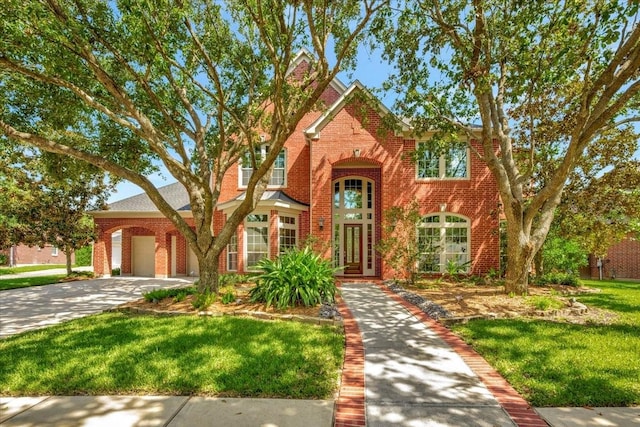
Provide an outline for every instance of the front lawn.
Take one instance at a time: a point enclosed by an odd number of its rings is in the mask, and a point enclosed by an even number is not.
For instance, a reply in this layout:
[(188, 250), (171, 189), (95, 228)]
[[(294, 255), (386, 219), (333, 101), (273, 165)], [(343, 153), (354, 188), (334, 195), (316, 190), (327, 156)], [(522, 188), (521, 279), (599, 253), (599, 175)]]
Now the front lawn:
[(182, 316), (172, 317), (135, 316), (116, 313), (108, 313), (77, 320), (0, 341), (0, 395), (73, 395), (128, 394), (209, 395), (311, 399), (330, 398), (335, 391), (343, 356), (343, 337), (339, 329), (292, 322), (267, 322), (243, 318)]
[(66, 264), (42, 264), (40, 265), (33, 265), (14, 267), (4, 267), (0, 268), (0, 276), (2, 275), (15, 274), (27, 272), (40, 271), (55, 269), (66, 268)]
[(468, 342), (518, 390), (529, 403), (535, 406), (625, 406), (640, 405), (640, 283), (587, 281), (585, 285), (601, 288), (601, 293), (584, 295), (576, 298), (588, 306), (614, 311), (620, 316), (614, 323), (607, 325), (590, 324), (578, 325), (537, 320), (514, 319), (494, 320), (477, 320), (453, 326), (453, 330), (461, 335)]
[(39, 286), (51, 284), (60, 282), (63, 278), (68, 277), (64, 274), (60, 274), (56, 275), (39, 276), (29, 277), (24, 277), (8, 279), (0, 279), (0, 291), (12, 289), (28, 287), (35, 286)]

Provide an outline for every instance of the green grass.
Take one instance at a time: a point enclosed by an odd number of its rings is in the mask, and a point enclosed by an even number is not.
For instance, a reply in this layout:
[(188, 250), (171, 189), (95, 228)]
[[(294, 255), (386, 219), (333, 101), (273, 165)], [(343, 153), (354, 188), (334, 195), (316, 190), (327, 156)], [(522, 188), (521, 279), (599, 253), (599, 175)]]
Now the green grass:
[(614, 311), (621, 316), (613, 325), (576, 325), (536, 320), (510, 319), (489, 321), (485, 320), (472, 321), (464, 325), (454, 325), (454, 329), (482, 355), (534, 406), (625, 406), (640, 405), (640, 283), (620, 282), (597, 282), (587, 281), (586, 285), (600, 288), (602, 293), (579, 296), (578, 300), (590, 306)]
[(33, 277), (26, 277), (10, 279), (0, 279), (0, 291), (12, 289), (28, 287), (35, 286), (39, 286), (57, 283), (62, 279), (67, 276), (64, 274), (60, 274), (58, 275), (37, 276)]
[(66, 268), (66, 265), (62, 264), (47, 264), (43, 265), (32, 265), (28, 266), (12, 267), (0, 268), (0, 275), (4, 275), (21, 273), (25, 272), (40, 271), (52, 269)]
[(0, 395), (75, 395), (126, 394), (213, 395), (247, 397), (271, 397), (309, 399), (329, 398), (336, 391), (338, 375), (343, 356), (343, 336), (337, 329), (293, 322), (267, 322), (244, 318), (179, 316), (173, 317), (134, 316), (110, 312), (27, 333), (0, 341)]

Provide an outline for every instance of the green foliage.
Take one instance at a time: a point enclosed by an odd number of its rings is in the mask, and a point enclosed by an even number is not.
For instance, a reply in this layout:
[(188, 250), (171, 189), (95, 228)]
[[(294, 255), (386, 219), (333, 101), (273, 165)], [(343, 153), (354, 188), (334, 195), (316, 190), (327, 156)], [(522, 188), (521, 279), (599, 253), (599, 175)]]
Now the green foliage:
[(535, 309), (545, 311), (551, 309), (560, 309), (564, 307), (564, 305), (562, 302), (555, 298), (543, 296), (533, 296), (526, 299), (527, 304), (532, 305)]
[(549, 285), (554, 284), (567, 286), (571, 286), (575, 287), (580, 286), (580, 282), (577, 276), (570, 273), (556, 272), (547, 273), (539, 277), (535, 277), (535, 285)]
[(337, 289), (334, 278), (335, 269), (332, 268), (330, 262), (312, 251), (308, 246), (303, 249), (292, 249), (274, 260), (264, 259), (260, 262), (258, 267), (263, 273), (258, 276), (257, 284), (250, 292), (251, 300), (263, 302), (268, 306), (273, 305), (279, 309), (297, 305), (312, 306), (325, 302), (333, 303)]
[(226, 273), (222, 274), (218, 277), (218, 286), (221, 287), (230, 286), (232, 287), (238, 284), (247, 283), (252, 279), (247, 275), (232, 273)]
[(161, 289), (157, 289), (147, 292), (143, 293), (144, 301), (150, 302), (159, 301), (166, 298), (174, 298), (180, 295), (185, 295), (183, 296), (194, 294), (196, 293), (196, 289), (193, 285), (188, 287), (179, 288)]
[(196, 295), (192, 302), (192, 306), (197, 310), (202, 311), (207, 309), (216, 301), (217, 297), (216, 293), (206, 292), (201, 293), (196, 293)]
[(92, 261), (92, 245), (87, 245), (79, 248), (75, 251), (75, 266), (90, 266)]
[(405, 206), (393, 206), (384, 212), (383, 227), (385, 237), (377, 243), (376, 248), (382, 255), (387, 263), (408, 280), (409, 285), (413, 285), (416, 280), (420, 263), (423, 258), (429, 258), (435, 248), (426, 246), (426, 242), (419, 242), (417, 228), (421, 218), (417, 201), (413, 201)]
[(452, 277), (457, 278), (458, 275), (467, 271), (469, 266), (471, 265), (471, 261), (466, 261), (468, 262), (461, 263), (456, 260), (452, 259), (447, 260), (446, 268), (447, 274)]
[(538, 320), (534, 321), (522, 319), (477, 320), (451, 326), (459, 334), (512, 384), (532, 406), (546, 407), (613, 406), (634, 406), (640, 404), (640, 337), (637, 332), (640, 327), (640, 283), (617, 281), (586, 281), (585, 285), (599, 288), (602, 292), (590, 293), (579, 296), (580, 301), (588, 306), (614, 312), (617, 316), (613, 321), (583, 325)]
[(552, 232), (545, 242), (542, 250), (544, 271), (551, 272), (563, 272), (575, 275), (578, 274), (580, 267), (587, 265), (588, 259), (588, 254), (578, 241), (574, 239), (563, 238)]
[(0, 340), (0, 395), (5, 396), (50, 395), (122, 395), (131, 393), (169, 395), (214, 395), (264, 398), (331, 399), (336, 391), (344, 350), (344, 337), (341, 330), (296, 322), (270, 322), (236, 317), (154, 316), (108, 313), (76, 320)]
[(236, 295), (235, 288), (232, 286), (227, 286), (223, 288), (222, 287), (219, 291), (219, 295), (221, 296), (221, 302), (226, 305), (236, 301)]
[(48, 275), (50, 276), (45, 276), (23, 277), (11, 279), (0, 279), (0, 291), (34, 286), (38, 286), (47, 285), (51, 284), (58, 283), (67, 276), (65, 275)]
[(113, 268), (111, 272), (112, 276), (120, 276), (121, 274), (121, 268), (119, 267), (115, 268)]

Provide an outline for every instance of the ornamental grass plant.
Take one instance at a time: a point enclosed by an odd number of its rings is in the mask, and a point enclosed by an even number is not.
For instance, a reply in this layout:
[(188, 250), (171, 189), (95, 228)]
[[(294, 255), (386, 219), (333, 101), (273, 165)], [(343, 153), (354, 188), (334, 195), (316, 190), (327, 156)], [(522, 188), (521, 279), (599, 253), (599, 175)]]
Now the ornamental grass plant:
[(258, 277), (256, 285), (250, 292), (252, 302), (263, 302), (268, 306), (274, 305), (277, 309), (283, 309), (292, 306), (313, 306), (323, 303), (334, 303), (337, 290), (334, 278), (335, 269), (331, 266), (330, 261), (324, 259), (319, 255), (313, 252), (308, 246), (303, 249), (293, 249), (273, 260), (263, 259), (257, 266), (263, 272)]

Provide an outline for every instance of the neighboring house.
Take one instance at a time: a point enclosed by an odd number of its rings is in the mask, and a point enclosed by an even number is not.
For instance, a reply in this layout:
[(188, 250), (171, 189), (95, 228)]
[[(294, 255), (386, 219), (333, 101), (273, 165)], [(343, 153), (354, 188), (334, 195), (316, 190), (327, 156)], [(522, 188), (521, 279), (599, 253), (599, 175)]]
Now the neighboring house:
[[(66, 257), (65, 252), (56, 247), (48, 244), (43, 247), (35, 246), (31, 247), (21, 244), (5, 250), (8, 262), (12, 260), (14, 265), (18, 266), (23, 265), (56, 264), (66, 264)], [(75, 261), (75, 254), (72, 254), (72, 265)], [(13, 257), (11, 257), (11, 251), (13, 251)]]
[[(418, 201), (423, 220), (418, 229), (421, 242), (431, 242), (437, 253), (419, 266), (424, 273), (445, 273), (448, 259), (461, 264), (469, 261), (469, 273), (480, 274), (499, 267), (499, 198), (495, 180), (485, 164), (468, 149), (464, 141), (443, 153), (427, 152), (415, 162), (409, 155), (430, 136), (415, 137), (406, 124), (397, 132), (380, 132), (381, 120), (389, 111), (377, 101), (377, 109), (356, 104), (360, 94), (373, 99), (357, 80), (349, 88), (336, 79), (324, 93), (323, 100), (328, 109), (307, 114), (287, 141), (272, 170), (269, 186), (257, 208), (242, 223), (220, 260), (220, 272), (255, 272), (257, 262), (264, 257), (274, 257), (291, 247), (299, 246), (309, 235), (328, 243), (324, 255), (344, 270), (340, 274), (353, 277), (388, 277), (394, 273), (374, 248), (383, 236), (381, 224), (384, 212), (394, 206), (405, 206), (414, 198)], [(99, 240), (94, 246), (94, 269), (96, 274), (108, 276), (112, 267), (112, 233), (122, 230), (121, 271), (123, 275), (166, 277), (198, 274), (197, 262), (180, 233), (155, 207), (145, 194), (110, 204), (107, 211), (92, 212), (99, 230)], [(214, 217), (214, 232), (220, 230), (226, 218), (241, 201), (252, 170), (240, 162), (225, 175)], [(188, 220), (192, 217), (186, 192), (180, 184), (172, 184), (159, 189), (166, 200)], [(292, 68), (308, 66), (308, 56), (300, 54)], [(470, 141), (471, 145), (481, 152), (480, 142)], [(266, 144), (259, 148), (265, 152), (270, 147)]]
[(615, 278), (616, 279), (640, 279), (640, 240), (637, 233), (628, 233), (626, 237), (621, 241), (613, 245), (608, 249), (606, 257), (599, 262), (599, 258), (594, 255), (589, 255), (589, 264), (587, 268), (582, 270), (582, 276), (597, 279), (600, 277), (599, 265), (601, 266), (603, 279)]

